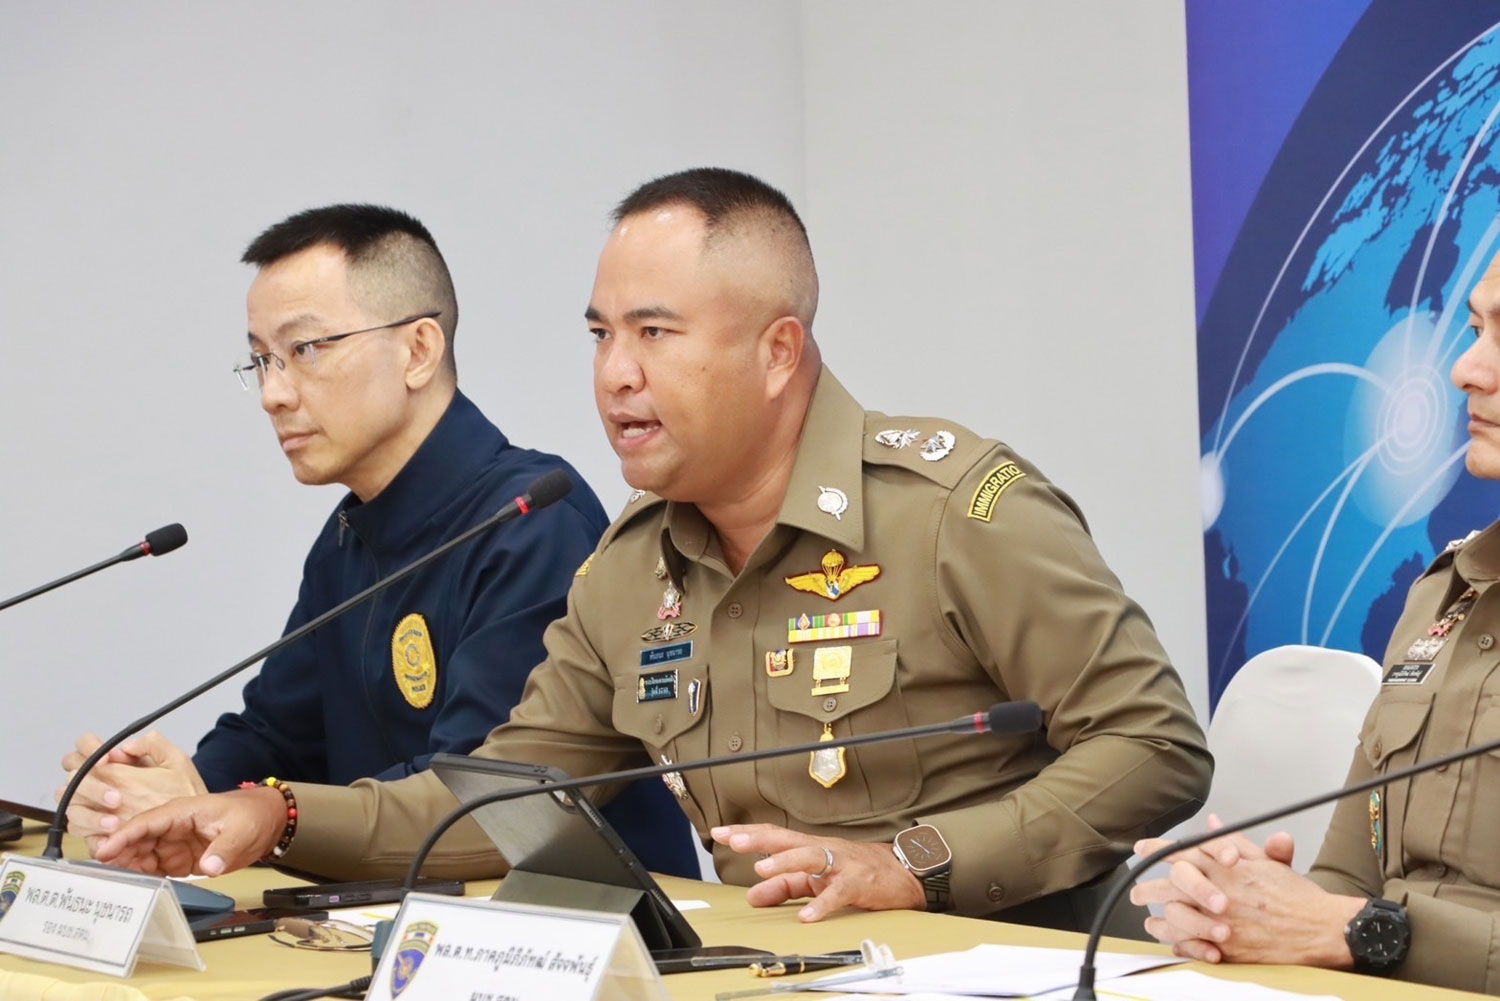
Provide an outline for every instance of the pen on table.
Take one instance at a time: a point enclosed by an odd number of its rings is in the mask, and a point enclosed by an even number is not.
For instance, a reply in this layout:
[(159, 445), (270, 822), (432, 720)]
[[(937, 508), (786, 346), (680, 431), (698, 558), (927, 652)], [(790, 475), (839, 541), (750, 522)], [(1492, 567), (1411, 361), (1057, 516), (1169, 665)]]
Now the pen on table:
[(690, 961), (690, 966), (695, 969), (709, 969), (746, 966), (757, 976), (768, 977), (802, 973), (859, 964), (863, 961), (860, 949), (812, 955), (790, 955), (774, 956), (759, 954), (693, 957)]
[(776, 994), (802, 992), (820, 990), (839, 985), (865, 982), (869, 980), (900, 976), (904, 970), (901, 966), (870, 969), (863, 969), (856, 972), (794, 983), (779, 983), (764, 987), (750, 989), (715, 993), (715, 1001), (734, 1001), (738, 999)]

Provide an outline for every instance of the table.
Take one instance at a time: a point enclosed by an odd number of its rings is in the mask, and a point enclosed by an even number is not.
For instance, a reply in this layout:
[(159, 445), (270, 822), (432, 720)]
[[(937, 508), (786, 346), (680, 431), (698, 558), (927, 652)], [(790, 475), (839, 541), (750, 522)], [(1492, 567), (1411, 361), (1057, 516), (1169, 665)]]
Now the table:
[[(984, 943), (1082, 948), (1083, 935), (967, 918), (903, 911), (847, 912), (808, 926), (796, 920), (797, 906), (754, 910), (745, 903), (743, 888), (661, 876), (660, 883), (673, 900), (706, 900), (711, 907), (685, 913), (707, 945), (740, 945), (787, 953), (813, 953), (854, 948), (866, 937), (891, 946), (898, 958), (965, 949)], [(333, 986), (370, 973), (368, 953), (317, 953), (279, 945), (263, 935), (200, 944), (200, 952), (208, 968), (204, 973), (143, 963), (127, 984), (138, 992), (105, 993), (101, 984), (119, 985), (123, 982), (78, 970), (0, 954), (0, 999), (18, 1001), (46, 1001), (138, 1001), (141, 997), (166, 1001), (244, 1001), (292, 987)], [(1193, 963), (1185, 967), (1226, 979), (1250, 981), (1290, 991), (1337, 996), (1351, 1001), (1439, 1001), (1483, 996), (1325, 970), (1277, 966), (1211, 966)], [(741, 969), (671, 975), (664, 980), (673, 999), (713, 999), (714, 993), (765, 984)], [(262, 889), (296, 882), (273, 870), (254, 868), (208, 881), (203, 884), (235, 897), (241, 907), (260, 906)], [(24, 838), (1, 849), (23, 855), (38, 855), (44, 843), (41, 826), (28, 824)], [(1107, 951), (1166, 953), (1164, 946), (1106, 938)], [(491, 891), (498, 881), (469, 883), (468, 895)], [(82, 855), (82, 843), (70, 839), (66, 850), (72, 858)], [(101, 985), (69, 993), (67, 985)]]

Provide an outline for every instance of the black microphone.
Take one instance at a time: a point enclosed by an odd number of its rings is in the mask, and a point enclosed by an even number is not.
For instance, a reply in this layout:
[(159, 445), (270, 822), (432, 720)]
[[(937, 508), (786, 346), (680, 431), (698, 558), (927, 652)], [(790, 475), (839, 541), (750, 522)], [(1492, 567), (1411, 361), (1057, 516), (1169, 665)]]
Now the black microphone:
[(499, 791), (469, 801), (450, 813), (433, 828), (413, 857), (404, 882), (404, 891), (411, 891), (419, 878), (421, 867), (436, 843), (451, 826), (480, 807), (545, 792), (571, 791), (587, 786), (629, 781), (726, 765), (738, 764), (841, 747), (853, 747), (889, 741), (948, 734), (992, 733), (1001, 736), (1014, 736), (1033, 733), (1041, 727), (1044, 715), (1036, 702), (1006, 702), (994, 704), (987, 712), (976, 713), (954, 720), (862, 735), (704, 758), (694, 761), (647, 766)]
[(0, 603), (0, 610), (16, 605), (66, 584), (116, 564), (133, 560), (148, 555), (165, 555), (187, 543), (187, 533), (181, 524), (174, 523), (147, 534), (144, 541), (133, 545), (117, 555), (11, 598)]
[(43, 857), (57, 859), (62, 857), (61, 843), (66, 826), (67, 809), (83, 777), (116, 746), (130, 736), (268, 656), (293, 643), (473, 538), (498, 525), (530, 513), (562, 498), (572, 489), (572, 481), (564, 471), (554, 469), (535, 480), (527, 490), (493, 515), (295, 629), (253, 654), (129, 725), (105, 741), (83, 762), (66, 787), (51, 821)]
[(1372, 778), (1257, 815), (1243, 821), (1174, 842), (1143, 858), (1140, 863), (1117, 880), (1098, 909), (1091, 929), (1081, 965), (1074, 1001), (1096, 1001), (1094, 960), (1105, 924), (1124, 894), (1143, 872), (1172, 854), (1201, 845), (1209, 841), (1349, 796), (1365, 792), (1482, 754), (1500, 750), (1500, 738)]

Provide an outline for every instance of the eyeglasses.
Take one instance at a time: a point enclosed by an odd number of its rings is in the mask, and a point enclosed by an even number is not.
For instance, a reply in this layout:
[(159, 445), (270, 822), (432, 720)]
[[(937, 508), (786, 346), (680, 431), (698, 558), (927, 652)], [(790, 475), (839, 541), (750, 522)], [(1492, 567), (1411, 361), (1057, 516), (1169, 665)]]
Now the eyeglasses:
[[(349, 332), (296, 342), (290, 346), (289, 351), (294, 371), (305, 372), (313, 370), (321, 347), (364, 333), (395, 328), (425, 319), (435, 319), (442, 315), (440, 310), (410, 316), (393, 322)], [(251, 352), (248, 363), (235, 366), (233, 370), (243, 390), (259, 389), (263, 387), (272, 362), (282, 372), (287, 371), (287, 361), (273, 352)]]
[(336, 919), (316, 921), (305, 918), (287, 917), (278, 920), (270, 937), (274, 941), (289, 947), (319, 951), (366, 951), (371, 949), (374, 930), (345, 921)]

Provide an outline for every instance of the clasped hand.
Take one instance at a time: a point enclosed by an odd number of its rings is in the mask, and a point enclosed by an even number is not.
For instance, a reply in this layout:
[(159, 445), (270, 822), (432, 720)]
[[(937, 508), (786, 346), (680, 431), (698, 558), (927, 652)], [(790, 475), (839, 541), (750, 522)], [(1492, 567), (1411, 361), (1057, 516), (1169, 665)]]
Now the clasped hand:
[[(207, 791), (189, 756), (155, 730), (123, 742), (109, 752), (80, 783), (68, 811), (68, 830), (86, 839), (91, 853), (95, 853), (101, 839), (135, 816), (175, 798), (203, 794)], [(74, 750), (63, 756), (62, 765), (70, 780), (89, 756), (99, 748), (101, 741), (92, 733), (77, 739)], [(54, 792), (59, 801), (66, 786), (66, 782)]]
[[(1349, 969), (1353, 962), (1344, 937), (1344, 927), (1364, 905), (1364, 899), (1331, 894), (1290, 868), (1295, 846), (1287, 834), (1275, 834), (1262, 848), (1241, 834), (1231, 834), (1169, 856), (1168, 878), (1145, 881), (1132, 888), (1131, 901), (1139, 905), (1163, 904), (1163, 916), (1146, 919), (1145, 930), (1161, 942), (1172, 945), (1177, 955), (1208, 962), (1283, 963)], [(1148, 839), (1135, 843), (1136, 854), (1144, 857), (1171, 844), (1167, 839)], [(1216, 817), (1210, 817), (1210, 829), (1222, 826)]]

